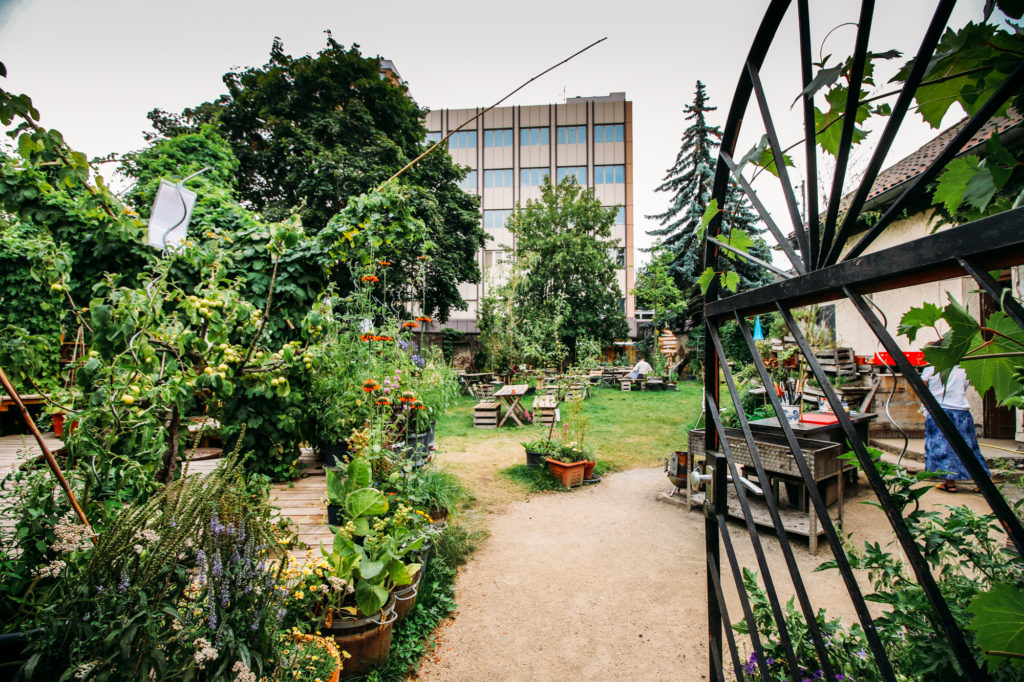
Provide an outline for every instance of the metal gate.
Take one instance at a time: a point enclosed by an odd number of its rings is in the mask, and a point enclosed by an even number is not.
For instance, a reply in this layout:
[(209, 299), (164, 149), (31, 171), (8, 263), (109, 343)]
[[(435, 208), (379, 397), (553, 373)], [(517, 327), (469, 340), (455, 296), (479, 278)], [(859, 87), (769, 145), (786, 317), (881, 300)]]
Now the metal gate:
[[(710, 680), (723, 680), (730, 668), (741, 681), (745, 675), (723, 595), (731, 575), (749, 632), (750, 644), (761, 678), (768, 681), (764, 650), (744, 586), (731, 528), (726, 524), (728, 487), (734, 488), (778, 629), (779, 640), (795, 676), (797, 667), (779, 596), (752, 516), (748, 498), (719, 414), (721, 382), (728, 388), (753, 465), (762, 483), (768, 479), (719, 335), (722, 324), (737, 321), (797, 464), (882, 679), (897, 679), (826, 506), (784, 411), (744, 318), (776, 310), (789, 327), (803, 357), (823, 391), (903, 551), (966, 678), (985, 679), (964, 636), (868, 452), (793, 315), (793, 308), (846, 299), (865, 321), (952, 446), (1019, 551), (1024, 551), (1024, 528), (878, 316), (867, 298), (872, 293), (967, 275), (998, 301), (999, 286), (987, 272), (1024, 263), (1024, 208), (1018, 208), (916, 240), (910, 245), (864, 253), (896, 219), (1010, 97), (1024, 89), (1024, 61), (871, 227), (858, 235), (854, 229), (873, 183), (909, 109), (954, 6), (954, 0), (938, 2), (908, 78), (842, 220), (839, 211), (859, 97), (874, 6), (871, 0), (861, 3), (845, 120), (825, 215), (820, 220), (817, 189), (808, 187), (806, 224), (801, 217), (759, 73), (772, 44), (784, 40), (778, 31), (793, 3), (797, 14), (799, 55), (804, 88), (812, 81), (812, 53), (808, 0), (772, 0), (751, 46), (726, 122), (712, 195), (723, 207), (730, 178), (737, 179), (792, 262), (793, 271), (769, 286), (725, 297), (715, 282), (705, 298), (706, 461), (714, 469), (709, 503), (705, 505)], [(791, 245), (735, 166), (733, 156), (751, 94), (755, 100), (784, 193), (795, 244)], [(771, 489), (764, 487), (765, 501), (796, 597), (826, 680), (838, 680)], [(812, 97), (803, 96), (804, 162), (808, 179), (818, 177)], [(704, 264), (719, 270), (721, 213), (708, 224)], [(1024, 329), (1024, 310), (1012, 299), (1004, 298), (1006, 315)]]

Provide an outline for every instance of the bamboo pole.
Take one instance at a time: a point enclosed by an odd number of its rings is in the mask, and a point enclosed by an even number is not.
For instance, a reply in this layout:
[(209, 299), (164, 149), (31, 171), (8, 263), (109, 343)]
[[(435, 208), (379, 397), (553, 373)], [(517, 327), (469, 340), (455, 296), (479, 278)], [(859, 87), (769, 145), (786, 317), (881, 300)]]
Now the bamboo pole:
[(80, 506), (58, 463), (46, 443), (15, 388), (1, 366), (0, 368), (0, 383), (18, 407), (24, 420), (38, 443), (44, 458), (63, 489), (80, 520), (89, 530), (91, 539), (96, 543), (96, 536), (83, 510)]

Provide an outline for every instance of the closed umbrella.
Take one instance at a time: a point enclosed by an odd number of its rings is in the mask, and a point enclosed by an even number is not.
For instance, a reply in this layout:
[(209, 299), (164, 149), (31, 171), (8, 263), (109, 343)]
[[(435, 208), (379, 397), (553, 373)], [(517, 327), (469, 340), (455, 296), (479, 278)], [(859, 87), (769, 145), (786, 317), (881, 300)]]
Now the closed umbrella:
[(760, 320), (759, 315), (755, 319), (755, 324), (753, 334), (753, 340), (763, 340), (764, 337)]

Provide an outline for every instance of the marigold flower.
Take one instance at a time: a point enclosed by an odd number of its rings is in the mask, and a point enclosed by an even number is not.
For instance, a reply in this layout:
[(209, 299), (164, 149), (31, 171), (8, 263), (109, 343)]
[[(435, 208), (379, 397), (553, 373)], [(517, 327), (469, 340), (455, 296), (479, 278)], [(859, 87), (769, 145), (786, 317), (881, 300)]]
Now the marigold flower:
[(419, 326), (420, 325), (416, 322), (412, 321), (408, 321), (402, 324), (403, 328), (418, 328)]
[(368, 379), (364, 381), (363, 388), (364, 392), (372, 392), (380, 388), (379, 383), (372, 379)]
[(379, 280), (376, 276), (372, 275), (366, 275), (361, 278), (361, 281), (375, 283), (379, 281)]
[(421, 316), (414, 319), (417, 319), (415, 320), (421, 322), (430, 323), (432, 322), (432, 318), (425, 316)]

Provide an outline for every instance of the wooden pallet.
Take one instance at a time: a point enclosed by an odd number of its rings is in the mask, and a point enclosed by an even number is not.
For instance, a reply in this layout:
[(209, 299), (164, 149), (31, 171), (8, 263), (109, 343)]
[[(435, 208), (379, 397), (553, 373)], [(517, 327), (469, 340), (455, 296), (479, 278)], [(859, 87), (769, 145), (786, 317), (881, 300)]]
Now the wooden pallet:
[(632, 380), (628, 379), (621, 379), (619, 383), (620, 383), (620, 387), (622, 391), (632, 391)]
[(822, 368), (826, 372), (841, 375), (854, 375), (858, 372), (854, 353), (852, 348), (846, 347), (838, 347), (833, 349), (815, 349), (814, 352), (817, 359)]
[(558, 403), (554, 396), (545, 395), (536, 397), (533, 404), (535, 419), (539, 416), (540, 421), (543, 425), (550, 426), (555, 422)]
[(489, 429), (497, 428), (500, 417), (500, 403), (489, 401), (483, 401), (474, 407), (474, 427)]

